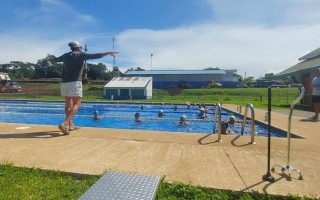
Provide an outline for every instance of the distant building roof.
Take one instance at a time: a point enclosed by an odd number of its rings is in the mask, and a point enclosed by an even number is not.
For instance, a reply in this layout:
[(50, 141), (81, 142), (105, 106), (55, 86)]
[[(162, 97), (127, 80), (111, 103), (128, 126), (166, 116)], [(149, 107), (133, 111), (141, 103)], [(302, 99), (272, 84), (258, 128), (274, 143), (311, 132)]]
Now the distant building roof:
[(103, 87), (107, 88), (144, 88), (151, 82), (152, 78), (153, 77), (143, 77), (132, 76), (128, 77), (115, 77)]
[(223, 75), (227, 73), (226, 72), (225, 70), (145, 70), (143, 71), (130, 71), (126, 72), (126, 75), (159, 75), (180, 74), (178, 75), (183, 74), (185, 75), (190, 74), (219, 74)]

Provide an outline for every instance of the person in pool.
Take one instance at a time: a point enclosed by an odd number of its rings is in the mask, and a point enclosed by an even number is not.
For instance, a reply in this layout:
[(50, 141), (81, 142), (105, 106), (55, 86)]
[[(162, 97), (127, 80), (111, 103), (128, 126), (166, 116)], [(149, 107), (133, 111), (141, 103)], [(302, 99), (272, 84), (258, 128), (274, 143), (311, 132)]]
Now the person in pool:
[(189, 123), (187, 120), (187, 116), (186, 115), (182, 115), (179, 120), (179, 125), (188, 125)]
[(198, 118), (201, 119), (205, 119), (206, 117), (206, 111), (204, 107), (201, 107), (200, 109), (200, 113), (198, 114)]
[(227, 130), (228, 128), (228, 122), (226, 122), (222, 121), (221, 124), (221, 134), (228, 134)]
[[(244, 121), (242, 120), (236, 120), (235, 116), (233, 115), (231, 115), (228, 122), (230, 124), (234, 124), (241, 123)], [(247, 124), (248, 123), (252, 122), (250, 120), (246, 120)]]
[(96, 109), (93, 114), (93, 119), (96, 120), (100, 119), (101, 117), (99, 114), (99, 113)]
[(158, 117), (163, 117), (164, 115), (164, 111), (162, 110), (161, 109), (158, 113)]
[(141, 122), (142, 121), (140, 115), (139, 111), (138, 113), (137, 111), (134, 116), (135, 121), (137, 122)]

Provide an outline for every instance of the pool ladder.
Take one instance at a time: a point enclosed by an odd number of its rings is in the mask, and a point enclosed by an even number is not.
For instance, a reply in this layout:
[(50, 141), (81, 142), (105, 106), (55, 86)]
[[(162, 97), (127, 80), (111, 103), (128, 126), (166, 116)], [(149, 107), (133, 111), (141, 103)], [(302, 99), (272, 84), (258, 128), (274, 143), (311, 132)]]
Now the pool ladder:
[(213, 134), (214, 134), (216, 130), (217, 116), (218, 118), (218, 140), (216, 141), (222, 142), (221, 135), (221, 104), (218, 102), (217, 101), (215, 108), (214, 122), (213, 127)]
[(256, 144), (255, 140), (254, 142), (255, 130), (255, 117), (254, 108), (252, 104), (250, 103), (249, 102), (246, 106), (246, 108), (244, 114), (244, 118), (242, 122), (241, 135), (243, 135), (245, 125), (247, 122), (247, 118), (248, 110), (250, 107), (251, 113), (251, 142), (249, 143), (254, 144)]
[[(243, 135), (244, 127), (245, 126), (247, 117), (248, 109), (249, 107), (251, 110), (251, 144), (256, 144), (254, 141), (255, 130), (254, 129), (254, 109), (252, 104), (250, 103), (248, 103), (245, 110), (243, 123), (242, 124), (241, 135)], [(216, 130), (217, 118), (218, 120), (218, 137), (217, 141), (222, 142), (221, 135), (221, 104), (218, 102), (217, 101), (215, 108), (214, 122), (213, 129), (213, 134), (214, 134)]]

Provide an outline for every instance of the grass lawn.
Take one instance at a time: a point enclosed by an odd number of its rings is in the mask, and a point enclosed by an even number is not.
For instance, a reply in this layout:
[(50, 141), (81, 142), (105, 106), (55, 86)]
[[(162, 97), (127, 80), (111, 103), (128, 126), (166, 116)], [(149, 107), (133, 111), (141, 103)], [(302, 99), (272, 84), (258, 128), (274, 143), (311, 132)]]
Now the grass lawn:
[[(100, 177), (98, 176), (73, 174), (56, 171), (31, 168), (16, 167), (11, 164), (5, 163), (0, 166), (0, 199), (51, 199), (77, 199), (97, 181)], [(286, 200), (297, 199), (295, 200), (312, 199), (307, 197), (289, 196), (278, 196), (263, 194), (255, 192), (241, 192), (200, 187), (178, 183), (171, 183), (161, 182), (157, 192), (157, 199), (162, 200), (192, 200), (196, 199), (201, 200), (215, 199), (230, 200), (236, 199), (249, 200)]]
[[(266, 108), (268, 104), (268, 88), (201, 88), (199, 89), (186, 89), (182, 90), (176, 89), (165, 90), (157, 89), (153, 89), (153, 96), (151, 100), (125, 100), (132, 102), (148, 102), (185, 104), (187, 102), (199, 104), (199, 103), (214, 104), (218, 102), (225, 104), (232, 104), (244, 106), (248, 103), (252, 103), (255, 108)], [(60, 85), (57, 83), (24, 83), (22, 86), (22, 93), (16, 94), (1, 95), (0, 99), (23, 99), (46, 100), (63, 100), (59, 92)], [(299, 90), (296, 88), (271, 88), (271, 103), (273, 108), (289, 108), (292, 102), (299, 94)], [(89, 85), (84, 85), (83, 92), (84, 90), (83, 101), (111, 101), (102, 97), (103, 84), (97, 85), (87, 84)]]

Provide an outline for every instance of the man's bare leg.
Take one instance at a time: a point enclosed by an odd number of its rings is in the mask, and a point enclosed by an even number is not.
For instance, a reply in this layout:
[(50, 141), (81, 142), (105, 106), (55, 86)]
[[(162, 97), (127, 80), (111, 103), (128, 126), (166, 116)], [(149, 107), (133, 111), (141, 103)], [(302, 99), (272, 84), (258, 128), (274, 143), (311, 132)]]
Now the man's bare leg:
[(320, 103), (316, 103), (314, 104), (315, 114), (315, 118), (318, 119), (319, 119), (320, 105)]
[(72, 102), (72, 107), (71, 105), (70, 109), (66, 109), (67, 111), (67, 115), (65, 121), (61, 124), (65, 126), (67, 125), (72, 126), (73, 124), (72, 120), (74, 116), (75, 116), (77, 112), (80, 107), (81, 103), (81, 97), (66, 97), (66, 102)]
[[(70, 97), (65, 97), (65, 115), (67, 119), (70, 114), (71, 109), (73, 105), (73, 99)], [(69, 125), (68, 123), (67, 126), (72, 127), (74, 127), (74, 125), (72, 121), (72, 119)]]

